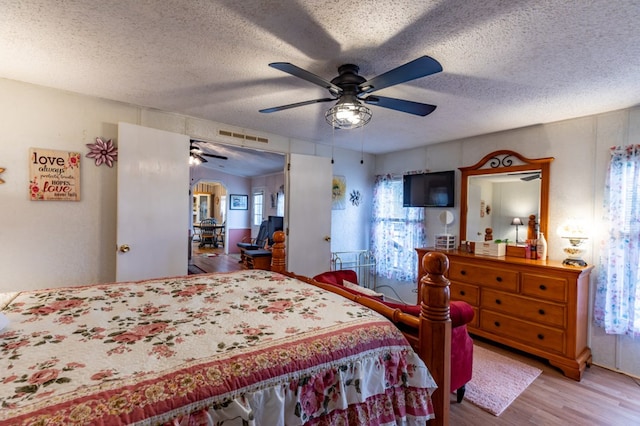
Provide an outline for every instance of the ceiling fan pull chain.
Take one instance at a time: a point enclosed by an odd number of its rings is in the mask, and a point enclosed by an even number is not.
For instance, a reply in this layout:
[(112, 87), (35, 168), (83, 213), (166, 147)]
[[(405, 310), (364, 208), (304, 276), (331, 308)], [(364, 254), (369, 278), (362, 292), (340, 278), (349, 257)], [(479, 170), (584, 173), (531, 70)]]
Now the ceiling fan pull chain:
[(360, 137), (361, 141), (361, 157), (360, 164), (364, 164), (363, 157), (364, 159), (364, 127), (361, 127)]
[(335, 127), (332, 126), (332, 141), (331, 164), (334, 164), (334, 157), (335, 139)]

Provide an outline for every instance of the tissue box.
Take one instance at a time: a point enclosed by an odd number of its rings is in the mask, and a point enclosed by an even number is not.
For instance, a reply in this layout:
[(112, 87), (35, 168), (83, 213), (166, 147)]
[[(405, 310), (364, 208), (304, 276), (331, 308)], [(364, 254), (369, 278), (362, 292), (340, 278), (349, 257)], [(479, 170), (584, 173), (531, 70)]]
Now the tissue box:
[(497, 243), (490, 241), (476, 241), (475, 244), (475, 254), (490, 256), (505, 256), (506, 252), (506, 243)]

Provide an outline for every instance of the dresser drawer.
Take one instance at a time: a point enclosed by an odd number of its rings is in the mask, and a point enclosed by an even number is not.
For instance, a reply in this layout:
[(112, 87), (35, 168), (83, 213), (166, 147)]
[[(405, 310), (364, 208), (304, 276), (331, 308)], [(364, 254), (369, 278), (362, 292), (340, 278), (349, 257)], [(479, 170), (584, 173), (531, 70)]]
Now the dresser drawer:
[(450, 289), (450, 293), (451, 299), (464, 301), (468, 303), (473, 306), (479, 306), (479, 290), (477, 286), (455, 282), (451, 282)]
[(492, 311), (481, 309), (480, 328), (485, 331), (521, 342), (527, 345), (539, 348), (546, 351), (552, 351), (563, 355), (565, 351), (565, 334), (562, 330), (549, 327), (518, 319)]
[(523, 294), (554, 301), (565, 302), (567, 301), (567, 288), (568, 284), (566, 279), (561, 277), (555, 277), (526, 273), (522, 273), (522, 286), (521, 293)]
[(553, 326), (565, 327), (566, 321), (566, 310), (565, 306), (538, 300), (519, 296), (489, 289), (483, 289), (481, 299), (481, 307), (495, 311), (510, 314), (519, 318)]
[(452, 281), (461, 281), (471, 283), (484, 285), (508, 291), (516, 292), (518, 287), (518, 272), (514, 271), (495, 268), (485, 267), (462, 263), (454, 262), (450, 264), (449, 273), (449, 279)]

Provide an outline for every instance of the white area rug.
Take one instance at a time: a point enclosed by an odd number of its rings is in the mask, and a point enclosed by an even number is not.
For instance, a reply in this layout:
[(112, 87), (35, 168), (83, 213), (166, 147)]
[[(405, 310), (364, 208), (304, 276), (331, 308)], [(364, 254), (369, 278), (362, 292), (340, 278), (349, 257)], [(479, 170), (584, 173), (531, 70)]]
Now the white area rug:
[(466, 384), (465, 399), (497, 417), (542, 373), (542, 370), (493, 352), (480, 346), (474, 345), (473, 374), (471, 381)]

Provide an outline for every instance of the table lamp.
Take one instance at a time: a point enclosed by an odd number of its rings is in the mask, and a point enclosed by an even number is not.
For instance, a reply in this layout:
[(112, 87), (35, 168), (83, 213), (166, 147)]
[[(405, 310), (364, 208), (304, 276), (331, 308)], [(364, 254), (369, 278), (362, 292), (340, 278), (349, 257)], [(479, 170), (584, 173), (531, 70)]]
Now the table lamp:
[(562, 238), (568, 240), (570, 245), (562, 249), (568, 257), (563, 260), (563, 265), (572, 266), (579, 266), (583, 267), (588, 265), (582, 258), (582, 256), (586, 250), (580, 247), (588, 237), (585, 232), (585, 228), (581, 225), (579, 221), (568, 221), (559, 228), (559, 233)]
[(516, 226), (516, 236), (515, 240), (517, 246), (518, 243), (518, 227), (523, 224), (522, 220), (518, 217), (515, 217), (510, 224)]

